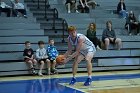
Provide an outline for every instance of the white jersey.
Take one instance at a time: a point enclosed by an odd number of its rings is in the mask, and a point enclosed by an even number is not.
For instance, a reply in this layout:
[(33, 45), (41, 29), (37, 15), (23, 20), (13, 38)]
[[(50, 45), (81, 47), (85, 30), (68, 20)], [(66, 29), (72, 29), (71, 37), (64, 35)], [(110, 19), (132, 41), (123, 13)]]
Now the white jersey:
[(78, 44), (78, 38), (79, 40), (80, 36), (82, 36), (86, 39), (85, 40), (82, 45), (81, 48), (80, 53), (81, 51), (81, 54), (85, 55), (89, 52), (96, 52), (96, 49), (94, 45), (85, 35), (78, 33), (75, 40), (72, 40), (71, 36), (69, 35), (68, 39), (72, 45), (76, 47)]

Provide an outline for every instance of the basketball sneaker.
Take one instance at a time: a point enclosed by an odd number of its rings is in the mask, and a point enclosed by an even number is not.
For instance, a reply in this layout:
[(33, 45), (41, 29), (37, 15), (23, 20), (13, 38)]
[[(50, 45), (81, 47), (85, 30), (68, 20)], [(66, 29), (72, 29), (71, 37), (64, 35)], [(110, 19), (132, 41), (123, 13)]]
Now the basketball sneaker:
[(91, 85), (92, 79), (91, 78), (87, 78), (86, 83), (85, 81), (84, 86), (88, 86)]
[(74, 85), (76, 82), (76, 78), (73, 77), (70, 82), (69, 85)]

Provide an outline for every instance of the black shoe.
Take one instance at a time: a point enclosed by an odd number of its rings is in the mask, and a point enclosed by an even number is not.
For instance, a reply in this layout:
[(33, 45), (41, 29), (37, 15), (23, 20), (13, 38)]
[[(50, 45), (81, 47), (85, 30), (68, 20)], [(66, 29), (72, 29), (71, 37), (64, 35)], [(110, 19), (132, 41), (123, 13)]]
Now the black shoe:
[(31, 73), (34, 75), (36, 75), (37, 74), (35, 70), (33, 69), (31, 69)]

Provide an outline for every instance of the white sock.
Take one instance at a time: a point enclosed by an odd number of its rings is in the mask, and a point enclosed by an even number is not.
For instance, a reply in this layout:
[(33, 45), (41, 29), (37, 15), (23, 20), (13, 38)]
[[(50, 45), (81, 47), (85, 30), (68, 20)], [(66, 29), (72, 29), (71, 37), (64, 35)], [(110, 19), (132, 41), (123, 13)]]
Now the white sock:
[(93, 78), (90, 76), (92, 75), (88, 76), (89, 78)]

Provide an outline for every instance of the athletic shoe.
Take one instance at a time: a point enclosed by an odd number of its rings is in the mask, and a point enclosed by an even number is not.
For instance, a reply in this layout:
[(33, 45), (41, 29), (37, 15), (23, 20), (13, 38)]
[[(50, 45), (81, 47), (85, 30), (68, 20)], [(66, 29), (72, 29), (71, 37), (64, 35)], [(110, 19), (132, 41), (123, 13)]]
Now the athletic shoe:
[(76, 82), (76, 78), (73, 77), (70, 83), (68, 84), (70, 85), (74, 85)]
[(43, 76), (43, 75), (40, 71), (38, 74), (39, 76)]
[(25, 16), (24, 14), (24, 18), (27, 18), (26, 14)]
[(86, 83), (85, 81), (84, 86), (88, 86), (91, 85), (92, 79), (91, 78), (87, 78)]
[(37, 74), (35, 70), (33, 70), (30, 72), (34, 75), (36, 75)]
[(68, 11), (68, 13), (71, 13), (71, 11)]

